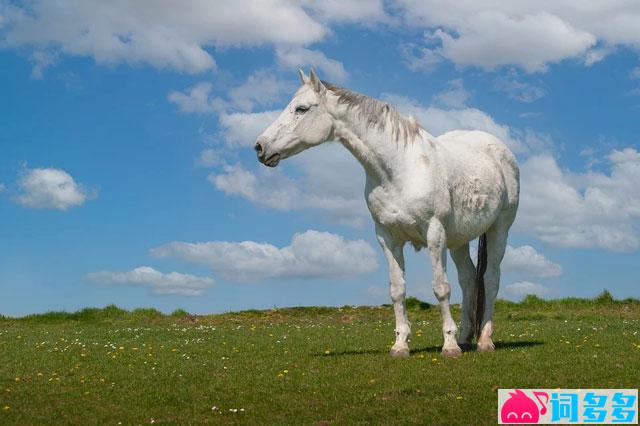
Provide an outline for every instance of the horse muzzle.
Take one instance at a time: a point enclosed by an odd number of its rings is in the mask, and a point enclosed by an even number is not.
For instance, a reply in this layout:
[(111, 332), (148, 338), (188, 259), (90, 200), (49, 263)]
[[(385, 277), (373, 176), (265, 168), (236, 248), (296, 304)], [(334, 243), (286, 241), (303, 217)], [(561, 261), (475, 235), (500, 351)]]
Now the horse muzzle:
[(265, 159), (259, 159), (262, 163), (269, 167), (275, 167), (279, 164), (281, 156), (277, 153), (275, 153)]
[(274, 153), (268, 156), (264, 144), (264, 142), (259, 139), (254, 148), (255, 149), (258, 161), (265, 165), (269, 167), (276, 167), (279, 162), (281, 157), (279, 153)]

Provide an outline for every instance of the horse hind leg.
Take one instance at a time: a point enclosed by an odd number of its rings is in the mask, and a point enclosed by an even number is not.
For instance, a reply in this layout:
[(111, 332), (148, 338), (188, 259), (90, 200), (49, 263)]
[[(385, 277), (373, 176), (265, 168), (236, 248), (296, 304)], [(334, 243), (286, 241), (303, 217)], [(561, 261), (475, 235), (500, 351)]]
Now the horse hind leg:
[(479, 352), (489, 352), (495, 349), (492, 338), (494, 328), (492, 319), (496, 300), (499, 288), (500, 274), (500, 265), (505, 253), (509, 228), (513, 222), (515, 215), (515, 211), (507, 210), (500, 214), (492, 226), (486, 231), (486, 241), (487, 259), (486, 270), (484, 274), (485, 300), (481, 323), (479, 328), (480, 332), (477, 344), (477, 348)]
[(462, 290), (463, 299), (462, 300), (462, 318), (458, 343), (463, 349), (469, 347), (474, 334), (474, 330), (475, 318), (474, 314), (475, 310), (474, 306), (475, 300), (475, 275), (476, 271), (469, 252), (469, 244), (467, 243), (456, 249), (449, 251), (457, 269), (459, 283)]

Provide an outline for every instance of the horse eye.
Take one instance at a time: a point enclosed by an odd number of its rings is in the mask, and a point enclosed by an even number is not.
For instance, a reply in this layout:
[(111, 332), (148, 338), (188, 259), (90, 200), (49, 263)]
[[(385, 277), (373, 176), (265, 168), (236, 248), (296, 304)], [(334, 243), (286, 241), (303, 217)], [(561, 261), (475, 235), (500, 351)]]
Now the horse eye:
[(309, 107), (303, 106), (298, 106), (295, 111), (295, 113), (300, 114), (302, 114), (308, 111), (309, 109)]

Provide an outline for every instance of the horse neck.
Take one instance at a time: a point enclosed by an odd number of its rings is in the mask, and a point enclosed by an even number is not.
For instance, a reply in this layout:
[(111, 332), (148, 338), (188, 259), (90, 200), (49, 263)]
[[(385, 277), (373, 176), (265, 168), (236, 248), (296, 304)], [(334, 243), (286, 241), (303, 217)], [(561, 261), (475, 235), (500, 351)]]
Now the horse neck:
[(407, 162), (411, 161), (413, 142), (402, 137), (398, 140), (392, 132), (390, 125), (380, 126), (370, 126), (354, 112), (350, 110), (341, 119), (337, 119), (334, 132), (336, 137), (357, 159), (361, 163), (369, 177), (383, 184), (395, 181), (401, 172), (406, 169)]

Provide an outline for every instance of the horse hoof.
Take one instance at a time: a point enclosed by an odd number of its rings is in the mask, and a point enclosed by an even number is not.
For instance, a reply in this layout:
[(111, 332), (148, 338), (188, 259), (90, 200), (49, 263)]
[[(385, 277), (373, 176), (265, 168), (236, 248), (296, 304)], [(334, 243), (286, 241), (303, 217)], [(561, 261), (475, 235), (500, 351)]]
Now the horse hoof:
[(457, 346), (449, 348), (443, 348), (442, 351), (442, 355), (445, 357), (450, 357), (448, 358), (456, 357), (460, 356), (462, 354), (462, 350)]
[(477, 351), (482, 353), (487, 352), (493, 352), (495, 349), (493, 342), (478, 342), (477, 347)]
[(464, 352), (470, 351), (472, 348), (472, 344), (469, 342), (458, 342), (458, 344), (461, 350)]
[(410, 352), (408, 348), (395, 348), (391, 347), (390, 353), (391, 357), (398, 358), (404, 358), (409, 357)]

